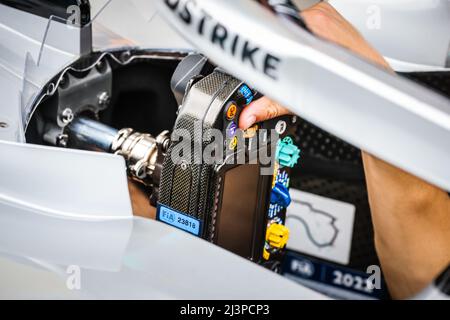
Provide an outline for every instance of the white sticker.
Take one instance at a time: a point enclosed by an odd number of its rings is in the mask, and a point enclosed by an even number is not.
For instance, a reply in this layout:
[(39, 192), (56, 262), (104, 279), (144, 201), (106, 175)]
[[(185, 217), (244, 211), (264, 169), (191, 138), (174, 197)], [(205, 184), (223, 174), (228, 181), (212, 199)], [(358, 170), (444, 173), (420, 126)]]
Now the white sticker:
[(287, 210), (286, 226), (290, 229), (290, 238), (286, 248), (302, 253), (346, 265), (349, 263), (353, 230), (355, 211), (354, 205), (308, 193), (293, 189), (291, 189), (290, 193), (292, 200), (291, 204)]

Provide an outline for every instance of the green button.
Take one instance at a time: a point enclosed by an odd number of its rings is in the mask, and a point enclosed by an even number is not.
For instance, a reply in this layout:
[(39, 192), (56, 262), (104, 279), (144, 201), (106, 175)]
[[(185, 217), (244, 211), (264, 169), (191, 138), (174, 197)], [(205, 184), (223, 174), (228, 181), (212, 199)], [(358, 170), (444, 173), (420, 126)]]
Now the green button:
[(277, 142), (276, 159), (280, 164), (280, 166), (293, 168), (297, 164), (300, 157), (300, 149), (293, 143), (292, 139), (284, 139)]

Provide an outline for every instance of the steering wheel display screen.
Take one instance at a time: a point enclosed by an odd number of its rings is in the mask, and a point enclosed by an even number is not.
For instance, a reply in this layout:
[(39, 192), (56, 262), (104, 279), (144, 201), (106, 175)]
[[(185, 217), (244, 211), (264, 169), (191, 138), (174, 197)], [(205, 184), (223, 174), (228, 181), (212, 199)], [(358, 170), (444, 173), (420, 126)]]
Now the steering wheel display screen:
[(257, 207), (257, 194), (260, 169), (260, 165), (242, 165), (229, 170), (225, 175), (224, 187), (221, 210), (219, 215), (217, 243), (222, 247), (238, 254), (243, 257), (248, 258), (252, 256)]

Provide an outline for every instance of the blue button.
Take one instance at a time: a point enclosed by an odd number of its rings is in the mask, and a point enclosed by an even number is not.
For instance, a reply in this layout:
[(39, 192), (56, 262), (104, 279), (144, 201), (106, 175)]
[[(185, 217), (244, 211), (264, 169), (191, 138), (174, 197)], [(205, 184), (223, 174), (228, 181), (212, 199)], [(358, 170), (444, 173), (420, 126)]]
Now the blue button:
[(248, 105), (249, 104), (253, 101), (254, 96), (252, 90), (246, 85), (242, 85), (239, 91), (246, 100), (246, 104)]
[(277, 204), (285, 208), (289, 206), (291, 202), (291, 199), (288, 188), (281, 183), (277, 182), (273, 188), (272, 191), (270, 200), (271, 204)]

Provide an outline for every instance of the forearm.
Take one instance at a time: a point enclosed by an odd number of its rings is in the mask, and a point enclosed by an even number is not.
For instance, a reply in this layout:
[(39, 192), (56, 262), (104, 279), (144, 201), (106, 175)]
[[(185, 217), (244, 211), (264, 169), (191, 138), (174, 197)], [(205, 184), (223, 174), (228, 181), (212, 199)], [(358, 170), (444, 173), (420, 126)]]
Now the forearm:
[(394, 298), (406, 298), (415, 294), (431, 282), (450, 262), (450, 200), (447, 193), (366, 153), (363, 153), (364, 164), (375, 235), (375, 244), (390, 291)]

